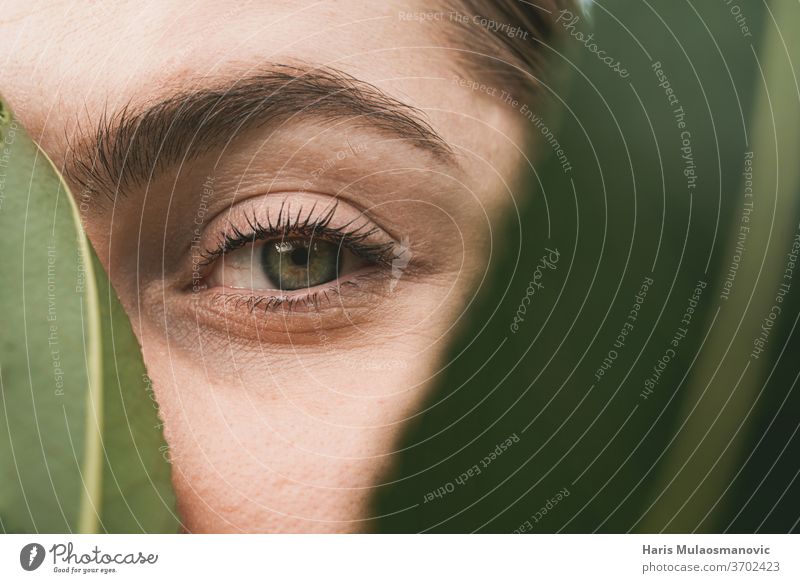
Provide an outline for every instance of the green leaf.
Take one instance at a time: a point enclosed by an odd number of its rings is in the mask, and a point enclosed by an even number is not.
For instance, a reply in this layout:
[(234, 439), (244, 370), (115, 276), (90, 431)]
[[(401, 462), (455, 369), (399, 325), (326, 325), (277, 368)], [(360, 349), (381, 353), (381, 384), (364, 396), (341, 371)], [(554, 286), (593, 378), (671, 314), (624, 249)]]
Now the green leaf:
[(0, 272), (5, 277), (0, 288), (0, 437), (0, 530), (11, 532), (176, 532), (179, 528), (163, 436), (157, 408), (138, 345), (127, 318), (82, 229), (78, 210), (67, 188), (48, 158), (30, 139), (0, 100)]

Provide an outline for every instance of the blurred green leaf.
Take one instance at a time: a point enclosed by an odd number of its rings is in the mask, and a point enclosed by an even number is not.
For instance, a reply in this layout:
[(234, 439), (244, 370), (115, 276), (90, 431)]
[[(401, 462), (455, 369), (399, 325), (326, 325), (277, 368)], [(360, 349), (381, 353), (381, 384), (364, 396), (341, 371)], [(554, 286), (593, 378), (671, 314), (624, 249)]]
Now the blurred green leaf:
[(0, 460), (0, 529), (9, 532), (175, 532), (179, 527), (158, 412), (139, 349), (128, 320), (82, 230), (78, 210), (59, 174), (0, 101), (0, 249), (0, 267), (5, 278), (0, 290)]

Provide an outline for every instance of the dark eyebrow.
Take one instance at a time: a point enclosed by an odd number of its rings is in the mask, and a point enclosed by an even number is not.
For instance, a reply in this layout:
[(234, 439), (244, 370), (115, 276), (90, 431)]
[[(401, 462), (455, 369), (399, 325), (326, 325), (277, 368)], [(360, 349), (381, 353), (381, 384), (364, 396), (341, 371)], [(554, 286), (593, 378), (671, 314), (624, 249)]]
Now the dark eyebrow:
[(225, 83), (179, 92), (143, 108), (135, 108), (130, 104), (111, 114), (104, 112), (95, 129), (89, 134), (78, 132), (82, 138), (70, 145), (65, 172), (68, 178), (90, 192), (105, 191), (110, 195), (148, 182), (160, 171), (223, 146), (239, 132), (302, 117), (313, 116), (326, 121), (352, 119), (356, 124), (390, 134), (449, 162), (454, 162), (453, 152), (445, 140), (435, 132), (421, 111), (386, 94), (376, 87), (335, 69), (272, 64), (255, 74)]

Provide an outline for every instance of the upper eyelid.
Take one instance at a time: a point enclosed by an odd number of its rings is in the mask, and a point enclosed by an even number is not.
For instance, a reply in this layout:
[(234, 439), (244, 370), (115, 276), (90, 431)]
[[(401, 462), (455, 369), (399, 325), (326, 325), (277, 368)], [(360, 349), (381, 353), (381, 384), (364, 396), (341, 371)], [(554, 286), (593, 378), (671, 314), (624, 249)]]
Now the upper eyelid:
[(386, 187), (353, 188), (352, 180), (346, 185), (339, 185), (329, 190), (321, 189), (317, 190), (306, 188), (301, 177), (270, 176), (256, 184), (236, 184), (235, 202), (222, 211), (210, 216), (204, 224), (211, 224), (217, 216), (226, 211), (230, 217), (235, 207), (243, 206), (254, 200), (263, 199), (281, 199), (281, 205), (299, 196), (312, 197), (321, 200), (334, 201), (326, 204), (325, 208), (332, 204), (338, 209), (344, 207), (352, 209), (359, 216), (373, 223), (379, 224), (379, 229), (397, 244), (402, 238), (400, 225), (387, 224), (386, 216), (382, 222), (370, 209), (379, 206), (382, 201), (371, 196), (377, 188)]
[[(266, 216), (267, 224), (263, 226), (253, 210), (253, 215), (249, 216), (245, 215), (245, 219), (252, 234), (253, 240), (259, 240), (258, 233), (261, 231), (275, 230), (283, 218), (287, 216), (290, 211), (286, 206), (286, 199), (283, 200), (274, 224), (268, 212)], [(215, 254), (220, 255), (232, 249), (223, 249), (225, 241), (232, 238), (228, 231), (222, 231), (219, 236), (219, 240), (217, 244), (217, 251), (211, 250), (206, 250), (207, 255)], [(320, 219), (319, 225), (323, 227), (329, 223), (335, 212), (338, 202), (335, 202), (331, 207)], [(297, 229), (301, 224), (302, 205), (293, 223), (289, 222), (280, 227), (285, 232), (293, 228)], [(235, 237), (242, 240), (247, 237), (229, 218), (227, 226)], [(302, 225), (307, 225), (311, 219), (311, 216), (316, 208), (316, 204), (314, 204), (303, 221)]]
[(378, 243), (365, 244), (360, 248), (353, 249), (380, 231), (379, 227), (370, 224), (366, 219), (359, 225), (357, 217), (336, 227), (330, 226), (338, 206), (338, 201), (320, 213), (318, 217), (312, 218), (317, 207), (315, 203), (306, 214), (301, 205), (292, 218), (285, 199), (274, 222), (267, 212), (265, 225), (253, 212), (252, 216), (245, 216), (249, 232), (245, 232), (229, 220), (228, 231), (221, 232), (215, 249), (207, 249), (201, 253), (203, 260), (200, 266), (207, 266), (223, 255), (258, 241), (280, 236), (289, 237), (318, 236), (322, 238), (332, 238), (356, 251), (369, 251), (367, 258), (379, 263), (389, 264), (397, 257), (392, 253), (397, 244), (394, 240)]

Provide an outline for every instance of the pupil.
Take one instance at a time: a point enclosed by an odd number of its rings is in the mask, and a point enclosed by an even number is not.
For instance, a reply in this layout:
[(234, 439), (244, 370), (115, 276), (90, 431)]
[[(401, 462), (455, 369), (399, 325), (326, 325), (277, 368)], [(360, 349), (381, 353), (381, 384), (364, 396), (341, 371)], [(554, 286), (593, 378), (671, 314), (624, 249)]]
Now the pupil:
[(308, 264), (309, 256), (309, 250), (306, 246), (293, 249), (290, 256), (292, 262), (296, 265), (300, 266), (304, 266)]

